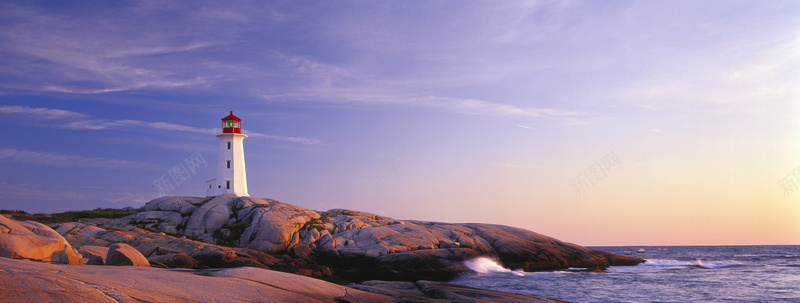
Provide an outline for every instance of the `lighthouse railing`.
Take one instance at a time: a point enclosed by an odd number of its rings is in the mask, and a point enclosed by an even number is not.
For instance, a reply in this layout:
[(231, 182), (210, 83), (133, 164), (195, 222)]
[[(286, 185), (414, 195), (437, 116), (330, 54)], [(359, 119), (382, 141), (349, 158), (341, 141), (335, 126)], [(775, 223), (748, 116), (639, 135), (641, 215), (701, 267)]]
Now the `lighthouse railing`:
[[(216, 129), (216, 133), (217, 135), (225, 133), (223, 131), (223, 130), (224, 129)], [(240, 129), (240, 132), (238, 133), (245, 134), (246, 134), (246, 130)]]

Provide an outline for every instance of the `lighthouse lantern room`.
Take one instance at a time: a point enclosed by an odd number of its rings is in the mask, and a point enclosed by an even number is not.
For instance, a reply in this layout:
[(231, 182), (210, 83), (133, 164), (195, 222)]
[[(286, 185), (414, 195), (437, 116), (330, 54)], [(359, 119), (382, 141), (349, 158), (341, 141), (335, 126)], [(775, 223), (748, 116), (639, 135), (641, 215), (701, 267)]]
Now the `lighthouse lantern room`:
[(217, 177), (207, 181), (207, 196), (211, 197), (226, 194), (230, 194), (238, 196), (248, 196), (245, 165), (243, 149), (243, 140), (248, 137), (241, 129), (241, 119), (233, 115), (232, 110), (229, 115), (221, 119), (222, 123), (221, 129), (217, 135), (220, 140)]
[(233, 115), (233, 112), (231, 111), (229, 116), (222, 118), (222, 133), (241, 133), (241, 119)]

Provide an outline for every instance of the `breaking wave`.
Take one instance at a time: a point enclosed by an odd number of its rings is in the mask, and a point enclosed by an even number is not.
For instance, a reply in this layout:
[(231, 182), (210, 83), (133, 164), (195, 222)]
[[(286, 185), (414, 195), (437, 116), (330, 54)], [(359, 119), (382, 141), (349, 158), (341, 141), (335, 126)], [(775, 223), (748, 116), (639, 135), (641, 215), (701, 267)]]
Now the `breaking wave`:
[(645, 263), (644, 263), (639, 266), (651, 266), (674, 267), (681, 267), (685, 266), (692, 267), (708, 269), (716, 269), (732, 267), (746, 266), (747, 265), (739, 261), (733, 260), (709, 261), (703, 261), (699, 259), (695, 261), (680, 261), (676, 260), (656, 259), (647, 259)]
[(505, 273), (512, 274), (518, 276), (525, 276), (525, 273), (521, 270), (517, 270), (515, 271), (505, 268), (494, 260), (484, 257), (473, 259), (468, 261), (464, 261), (464, 265), (477, 273), (482, 274), (501, 273)]

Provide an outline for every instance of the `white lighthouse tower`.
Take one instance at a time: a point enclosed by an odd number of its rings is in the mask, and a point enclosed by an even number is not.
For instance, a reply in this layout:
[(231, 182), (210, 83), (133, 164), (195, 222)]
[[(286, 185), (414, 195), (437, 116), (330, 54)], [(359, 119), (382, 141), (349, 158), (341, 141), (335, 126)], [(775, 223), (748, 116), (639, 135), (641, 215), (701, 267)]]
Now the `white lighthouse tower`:
[(243, 139), (248, 137), (241, 128), (241, 119), (233, 115), (232, 110), (229, 115), (221, 119), (223, 124), (216, 137), (220, 138), (220, 145), (217, 176), (215, 179), (208, 180), (207, 196), (209, 197), (226, 194), (232, 194), (238, 196), (248, 196), (247, 184), (243, 146)]

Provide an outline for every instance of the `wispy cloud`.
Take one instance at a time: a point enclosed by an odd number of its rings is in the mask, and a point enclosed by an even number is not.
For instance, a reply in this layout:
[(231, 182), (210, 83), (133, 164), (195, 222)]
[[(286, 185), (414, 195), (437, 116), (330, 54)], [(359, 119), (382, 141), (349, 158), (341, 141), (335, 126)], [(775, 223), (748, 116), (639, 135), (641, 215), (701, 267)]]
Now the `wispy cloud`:
[(50, 120), (51, 119), (78, 119), (87, 118), (88, 115), (66, 110), (46, 108), (34, 108), (18, 105), (0, 105), (0, 113), (5, 114), (17, 114), (21, 115), (32, 116), (38, 119)]
[(317, 139), (301, 137), (281, 136), (252, 132), (248, 131), (247, 133), (248, 137), (261, 138), (271, 139), (274, 140), (290, 142), (294, 143), (313, 144), (318, 144), (322, 142)]
[(174, 150), (196, 152), (201, 152), (216, 153), (218, 147), (214, 145), (210, 144), (206, 141), (199, 140), (195, 141), (184, 141), (178, 142), (159, 140), (148, 138), (137, 138), (125, 136), (119, 136), (108, 139), (113, 142), (130, 145), (139, 146), (147, 145), (169, 150)]
[(114, 192), (103, 191), (99, 192), (94, 189), (68, 190), (53, 188), (43, 188), (29, 184), (17, 184), (6, 182), (0, 182), (0, 191), (4, 194), (0, 198), (0, 202), (5, 199), (13, 199), (17, 201), (27, 201), (31, 200), (46, 201), (61, 201), (90, 200), (100, 202), (107, 202), (115, 205), (106, 205), (112, 207), (137, 206), (142, 205), (148, 201), (158, 197), (157, 193)]
[(430, 97), (419, 99), (423, 105), (431, 107), (436, 107), (464, 114), (500, 116), (544, 117), (554, 118), (561, 117), (567, 117), (588, 116), (588, 113), (581, 111), (574, 111), (544, 108), (525, 107), (521, 107), (513, 105), (490, 102), (482, 100), (469, 99), (446, 98), (429, 96)]
[(274, 101), (285, 100), (292, 100), (299, 101), (311, 99), (320, 102), (368, 104), (375, 105), (381, 104), (388, 105), (402, 105), (443, 110), (449, 112), (472, 115), (519, 117), (532, 117), (575, 120), (577, 118), (586, 118), (586, 120), (597, 118), (597, 116), (584, 111), (547, 108), (525, 107), (474, 99), (440, 97), (431, 95), (391, 95), (359, 94), (346, 90), (325, 89), (323, 90), (311, 91), (295, 94), (261, 95), (266, 100)]
[[(105, 130), (109, 129), (124, 130), (142, 129), (157, 130), (165, 130), (185, 132), (201, 134), (216, 134), (217, 129), (205, 128), (200, 128), (167, 122), (157, 121), (146, 121), (125, 119), (119, 120), (115, 120), (96, 118), (80, 113), (61, 109), (43, 108), (39, 108), (17, 105), (0, 105), (0, 114), (13, 114), (24, 116), (29, 119), (36, 119), (51, 123), (50, 126), (55, 127), (74, 130)], [(247, 132), (248, 136), (258, 138), (262, 138), (293, 143), (312, 144), (319, 144), (321, 141), (317, 139), (301, 137), (284, 136), (260, 133), (256, 132)]]
[[(596, 108), (585, 106), (592, 90), (574, 91), (608, 81), (595, 75), (602, 69), (602, 77), (628, 68), (635, 69), (635, 78), (610, 84), (597, 103), (636, 102), (649, 106), (678, 98), (723, 103), (744, 99), (755, 100), (764, 96), (778, 100), (796, 93), (795, 84), (786, 79), (797, 69), (795, 32), (777, 34), (775, 39), (753, 39), (754, 35), (771, 36), (770, 31), (754, 31), (748, 35), (731, 35), (730, 42), (692, 50), (695, 37), (663, 40), (660, 35), (681, 25), (628, 27), (642, 22), (641, 13), (634, 8), (652, 9), (651, 4), (613, 4), (599, 14), (594, 6), (571, 1), (488, 3), (470, 2), (444, 9), (442, 3), (419, 4), (427, 13), (419, 14), (384, 3), (347, 5), (326, 11), (297, 5), (267, 7), (231, 4), (197, 7), (178, 3), (156, 5), (141, 3), (115, 6), (113, 14), (103, 9), (80, 10), (79, 16), (58, 14), (43, 8), (0, 3), (0, 17), (8, 17), (10, 30), (0, 32), (2, 45), (0, 65), (0, 88), (5, 91), (27, 90), (46, 93), (101, 94), (125, 91), (147, 91), (202, 90), (268, 100), (326, 106), (332, 103), (356, 106), (413, 106), (422, 109), (486, 116), (548, 118), (571, 124), (588, 124), (605, 119)], [(303, 48), (277, 46), (272, 40), (302, 43)], [(752, 48), (749, 42), (770, 40), (775, 43)], [(272, 139), (296, 142), (294, 138), (269, 135)], [(592, 14), (591, 22), (576, 21), (584, 14)], [(277, 34), (291, 28), (291, 37)]]
[(88, 199), (89, 197), (88, 193), (69, 190), (59, 190), (51, 189), (47, 190), (34, 188), (34, 187), (28, 184), (13, 184), (6, 182), (0, 182), (0, 190), (3, 194), (3, 199), (14, 199), (37, 200), (53, 201), (76, 200), (81, 200)]
[[(93, 18), (81, 18), (81, 22), (42, 9), (10, 4), (0, 7), (7, 15), (17, 17), (13, 23), (16, 30), (0, 33), (9, 54), (20, 59), (9, 62), (39, 61), (39, 68), (9, 66), (1, 71), (23, 82), (5, 82), (6, 88), (75, 94), (101, 94), (126, 91), (185, 88), (200, 89), (224, 88), (227, 93), (233, 84), (240, 94), (260, 96), (270, 100), (316, 103), (342, 102), (361, 106), (387, 104), (419, 107), (472, 115), (541, 117), (588, 116), (584, 113), (536, 105), (550, 103), (531, 100), (517, 100), (511, 103), (452, 96), (441, 91), (461, 86), (495, 81), (519, 69), (518, 57), (493, 56), (493, 60), (467, 52), (455, 57), (442, 58), (442, 53), (456, 53), (479, 46), (479, 51), (489, 51), (512, 41), (516, 44), (532, 42), (527, 37), (560, 28), (560, 17), (569, 6), (560, 2), (530, 5), (467, 5), (456, 11), (480, 22), (460, 24), (466, 28), (457, 29), (446, 26), (452, 15), (441, 10), (440, 28), (424, 25), (412, 15), (400, 19), (388, 18), (384, 9), (379, 9), (367, 19), (353, 18), (347, 10), (337, 11), (327, 19), (313, 17), (322, 12), (292, 7), (296, 12), (288, 15), (273, 8), (255, 8), (233, 5), (212, 10), (188, 8), (178, 4), (156, 7), (144, 4), (119, 6), (113, 18), (94, 10), (84, 11)], [(311, 42), (321, 34), (354, 47), (346, 52), (371, 51), (376, 57), (356, 57), (342, 61), (325, 60), (319, 53), (300, 53), (250, 42), (244, 35), (248, 29), (259, 29), (260, 20), (281, 26), (289, 18), (321, 19), (308, 29), (297, 33)], [(171, 25), (189, 21), (206, 31), (203, 40), (189, 31), (175, 30)], [(148, 23), (150, 16), (177, 10), (183, 11), (178, 18)], [(313, 139), (266, 135), (262, 137), (290, 142), (310, 143)], [(407, 35), (409, 25), (416, 29), (436, 30), (428, 35)], [(104, 127), (77, 122), (69, 127), (98, 129)], [(365, 22), (389, 21), (386, 27), (365, 26)], [(386, 57), (397, 58), (397, 63), (386, 64), (379, 61)], [(452, 33), (445, 44), (441, 42), (438, 34)], [(339, 49), (332, 56), (347, 56)], [(365, 9), (373, 10), (384, 6), (377, 4)], [(403, 43), (374, 43), (399, 40)], [(140, 35), (142, 29), (152, 35)], [(543, 20), (532, 16), (549, 16)], [(249, 53), (252, 46), (259, 51)], [(263, 15), (269, 18), (252, 19)], [(239, 24), (247, 19), (252, 23)], [(335, 27), (337, 32), (326, 32)]]
[[(100, 94), (123, 91), (205, 86), (218, 76), (211, 72), (198, 73), (198, 68), (183, 69), (179, 66), (194, 66), (201, 60), (194, 56), (196, 52), (226, 45), (225, 39), (214, 39), (204, 40), (198, 37), (187, 38), (190, 33), (173, 31), (169, 34), (160, 27), (169, 28), (171, 20), (149, 23), (135, 5), (120, 5), (111, 13), (105, 13), (93, 8), (80, 9), (80, 17), (55, 14), (46, 9), (8, 3), (0, 4), (0, 15), (13, 30), (0, 31), (0, 40), (5, 46), (0, 55), (13, 60), (2, 60), (4, 67), (0, 69), (0, 73), (12, 81), (3, 81), (0, 87), (12, 90), (55, 92), (78, 94)], [(139, 35), (143, 31), (151, 30), (153, 34)]]
[(2, 148), (0, 151), (0, 161), (10, 161), (20, 163), (28, 163), (42, 165), (73, 167), (110, 168), (137, 168), (146, 167), (146, 164), (134, 161), (122, 160), (98, 157), (89, 157), (59, 154), (55, 153), (16, 149), (12, 148)]
[(135, 56), (139, 56), (187, 52), (216, 46), (225, 45), (222, 43), (197, 42), (185, 45), (172, 45), (168, 46), (162, 45), (157, 45), (149, 47), (139, 47), (128, 49), (118, 49), (103, 55), (106, 58), (115, 58)]

